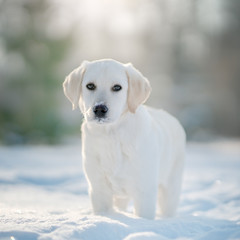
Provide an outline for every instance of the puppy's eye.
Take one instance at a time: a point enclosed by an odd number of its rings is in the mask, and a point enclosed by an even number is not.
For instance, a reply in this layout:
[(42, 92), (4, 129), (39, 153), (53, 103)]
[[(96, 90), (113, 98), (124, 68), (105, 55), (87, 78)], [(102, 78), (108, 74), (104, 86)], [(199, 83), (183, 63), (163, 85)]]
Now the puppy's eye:
[(90, 83), (86, 85), (87, 89), (90, 90), (95, 90), (96, 88), (95, 84), (91, 83)]
[(119, 91), (123, 88), (119, 85), (115, 85), (112, 87), (112, 91), (116, 91), (114, 92)]

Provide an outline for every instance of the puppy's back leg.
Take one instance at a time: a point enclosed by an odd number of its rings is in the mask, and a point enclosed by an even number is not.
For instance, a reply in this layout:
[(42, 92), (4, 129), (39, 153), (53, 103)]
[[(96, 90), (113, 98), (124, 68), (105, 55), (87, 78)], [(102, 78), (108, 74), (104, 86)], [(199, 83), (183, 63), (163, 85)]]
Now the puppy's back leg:
[(153, 184), (148, 188), (144, 190), (146, 191), (140, 191), (134, 194), (133, 198), (134, 208), (134, 213), (139, 217), (141, 217), (149, 219), (155, 219), (157, 200), (157, 186), (153, 186), (155, 185)]
[(180, 197), (181, 189), (182, 177), (183, 167), (183, 157), (181, 157), (182, 159), (178, 159), (178, 161), (176, 161), (171, 173), (169, 177), (169, 181), (167, 185), (168, 186), (165, 186), (159, 185), (158, 191), (159, 190), (158, 200), (160, 211), (161, 216), (166, 217), (171, 217), (175, 215), (178, 205)]
[(179, 196), (175, 191), (172, 195), (171, 192), (169, 189), (167, 189), (161, 185), (159, 185), (159, 195), (158, 199), (159, 203), (160, 215), (163, 217), (171, 217), (175, 215), (179, 199)]
[(114, 204), (118, 209), (122, 211), (126, 211), (128, 206), (129, 198), (125, 197), (115, 197), (114, 200)]

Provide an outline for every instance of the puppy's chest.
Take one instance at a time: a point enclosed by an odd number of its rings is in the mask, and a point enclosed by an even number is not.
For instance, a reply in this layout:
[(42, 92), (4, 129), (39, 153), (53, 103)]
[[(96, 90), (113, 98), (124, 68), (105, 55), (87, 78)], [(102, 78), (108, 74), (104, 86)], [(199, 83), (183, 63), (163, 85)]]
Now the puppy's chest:
[(126, 188), (126, 184), (131, 176), (130, 171), (131, 173), (131, 163), (129, 153), (128, 146), (122, 142), (119, 138), (112, 137), (110, 136), (106, 136), (99, 140), (97, 144), (98, 145), (96, 149), (97, 150), (96, 154), (98, 162), (100, 166), (101, 171), (105, 174), (106, 178), (109, 182), (111, 187), (114, 192), (120, 195), (124, 194), (127, 190)]

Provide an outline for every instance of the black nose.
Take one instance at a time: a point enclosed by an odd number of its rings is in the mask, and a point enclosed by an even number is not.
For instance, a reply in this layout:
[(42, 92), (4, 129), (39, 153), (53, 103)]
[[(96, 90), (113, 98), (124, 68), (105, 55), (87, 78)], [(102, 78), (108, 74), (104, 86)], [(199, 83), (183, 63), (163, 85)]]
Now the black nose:
[(93, 109), (93, 111), (98, 118), (102, 118), (105, 117), (106, 114), (108, 110), (107, 106), (100, 104), (101, 105), (96, 105)]

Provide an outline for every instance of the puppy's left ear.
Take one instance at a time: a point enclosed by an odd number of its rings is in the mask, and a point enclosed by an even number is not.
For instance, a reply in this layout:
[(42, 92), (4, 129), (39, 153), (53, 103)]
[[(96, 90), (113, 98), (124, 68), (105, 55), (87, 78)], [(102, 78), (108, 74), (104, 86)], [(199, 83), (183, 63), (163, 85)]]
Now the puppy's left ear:
[(77, 108), (80, 97), (81, 91), (81, 85), (82, 81), (86, 68), (88, 61), (84, 61), (79, 67), (75, 69), (66, 77), (64, 82), (63, 84), (63, 88), (65, 96), (69, 99), (72, 104), (72, 109), (74, 110)]
[(145, 102), (148, 98), (151, 92), (151, 87), (149, 82), (147, 78), (145, 78), (136, 68), (135, 69), (131, 63), (129, 63), (125, 65), (126, 69), (126, 73), (128, 78), (128, 107), (130, 111), (130, 112), (135, 113), (136, 110), (139, 105)]

